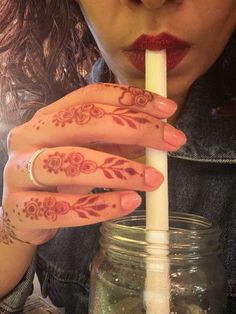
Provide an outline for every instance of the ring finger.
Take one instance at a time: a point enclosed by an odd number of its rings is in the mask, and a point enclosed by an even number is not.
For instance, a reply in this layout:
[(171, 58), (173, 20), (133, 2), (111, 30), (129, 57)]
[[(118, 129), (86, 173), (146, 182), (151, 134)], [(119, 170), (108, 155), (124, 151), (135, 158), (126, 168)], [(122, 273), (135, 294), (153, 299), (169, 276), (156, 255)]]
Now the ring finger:
[(32, 162), (31, 167), (31, 174), (36, 182), (47, 187), (52, 187), (70, 185), (76, 185), (96, 187), (126, 189), (149, 191), (156, 189), (163, 182), (163, 177), (156, 169), (137, 162), (131, 161), (127, 159), (113, 155), (85, 148), (71, 147), (58, 147), (54, 148), (46, 148), (36, 155), (35, 159), (31, 160), (31, 156), (35, 154), (31, 152), (26, 154), (19, 155), (8, 162), (11, 163), (16, 163), (19, 177), (17, 181), (15, 176), (11, 178), (11, 183), (18, 187), (22, 187), (26, 189), (36, 188), (34, 184), (30, 179), (27, 167), (28, 161)]

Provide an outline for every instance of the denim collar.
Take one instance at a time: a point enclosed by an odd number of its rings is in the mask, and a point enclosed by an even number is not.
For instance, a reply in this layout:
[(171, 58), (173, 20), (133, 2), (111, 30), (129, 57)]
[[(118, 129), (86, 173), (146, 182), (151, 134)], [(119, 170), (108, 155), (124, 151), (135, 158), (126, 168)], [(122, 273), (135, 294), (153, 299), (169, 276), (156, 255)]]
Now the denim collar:
[[(177, 128), (185, 132), (188, 140), (184, 146), (176, 152), (169, 153), (169, 156), (184, 159), (203, 162), (230, 163), (236, 163), (236, 122), (234, 118), (228, 118), (216, 117), (213, 113), (215, 108), (222, 105), (224, 97), (222, 93), (222, 89), (219, 83), (217, 71), (213, 66), (208, 72), (197, 80), (191, 88), (187, 100), (179, 117), (174, 124)], [(103, 60), (99, 59), (94, 66), (91, 77), (92, 77), (91, 82), (104, 82), (111, 81), (111, 76), (105, 65)]]

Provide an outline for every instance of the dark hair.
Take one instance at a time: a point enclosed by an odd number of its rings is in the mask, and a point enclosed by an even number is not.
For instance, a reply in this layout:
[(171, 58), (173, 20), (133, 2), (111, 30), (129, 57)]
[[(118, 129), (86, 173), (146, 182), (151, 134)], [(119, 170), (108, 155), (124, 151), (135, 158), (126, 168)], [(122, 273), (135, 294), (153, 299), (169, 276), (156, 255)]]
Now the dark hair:
[(5, 0), (1, 0), (0, 17), (0, 54), (1, 52), (0, 59), (2, 62), (0, 83), (1, 103), (3, 107), (1, 111), (5, 121), (14, 125), (28, 119), (38, 108), (55, 100), (63, 96), (73, 90), (86, 84), (85, 76), (89, 72), (92, 65), (99, 56), (99, 52), (93, 38), (86, 25), (78, 3), (74, 0), (23, 0), (19, 1)]
[[(86, 77), (94, 63), (100, 56), (97, 46), (86, 24), (78, 4), (75, 0), (22, 0), (18, 1), (12, 0), (1, 0), (0, 17), (0, 54), (0, 58), (2, 62), (0, 82), (1, 120), (6, 122), (10, 127), (21, 123), (29, 119), (37, 109), (63, 96), (73, 90), (86, 84)], [(236, 116), (235, 94), (236, 70), (236, 34), (233, 35), (222, 56), (218, 61), (222, 74), (222, 83), (225, 89), (227, 108), (231, 108), (228, 113)], [(215, 111), (222, 115), (227, 115), (221, 107)]]

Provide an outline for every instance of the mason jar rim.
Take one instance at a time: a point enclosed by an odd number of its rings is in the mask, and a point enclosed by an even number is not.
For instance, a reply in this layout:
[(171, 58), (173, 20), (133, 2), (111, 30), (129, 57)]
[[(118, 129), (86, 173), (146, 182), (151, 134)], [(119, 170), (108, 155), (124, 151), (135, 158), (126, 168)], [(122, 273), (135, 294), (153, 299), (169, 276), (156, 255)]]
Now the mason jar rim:
[[(170, 229), (165, 231), (161, 230), (152, 230), (157, 233), (161, 233), (165, 232), (169, 234), (183, 233), (187, 233), (189, 235), (197, 235), (201, 237), (205, 235), (217, 234), (221, 233), (218, 225), (209, 221), (208, 219), (204, 217), (199, 215), (175, 211), (177, 212), (170, 212), (169, 217), (169, 221), (178, 220), (183, 222), (190, 223), (194, 224), (195, 226), (199, 226), (199, 228), (188, 229), (180, 228), (176, 228), (170, 227)], [(145, 210), (139, 210), (130, 215), (122, 217), (117, 218), (103, 223), (104, 229), (113, 229), (127, 231), (131, 229), (137, 233), (142, 233), (146, 230), (145, 226), (140, 227), (136, 226), (131, 226), (123, 224), (125, 223), (135, 221), (145, 221), (146, 215)]]

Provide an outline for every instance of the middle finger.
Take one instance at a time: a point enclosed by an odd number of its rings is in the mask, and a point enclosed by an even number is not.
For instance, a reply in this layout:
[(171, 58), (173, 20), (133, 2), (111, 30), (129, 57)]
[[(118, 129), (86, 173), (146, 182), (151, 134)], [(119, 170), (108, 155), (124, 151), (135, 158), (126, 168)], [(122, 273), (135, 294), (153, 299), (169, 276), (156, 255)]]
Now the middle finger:
[(20, 151), (23, 142), (26, 145), (36, 147), (48, 147), (70, 145), (81, 145), (85, 146), (94, 142), (118, 144), (135, 144), (167, 151), (172, 151), (177, 149), (186, 142), (186, 138), (183, 132), (179, 131), (169, 124), (165, 123), (154, 117), (144, 113), (124, 108), (115, 108), (111, 106), (100, 104), (94, 104), (90, 103), (73, 107), (32, 120), (20, 127), (21, 132), (14, 144)]

